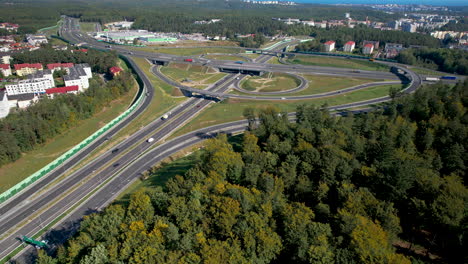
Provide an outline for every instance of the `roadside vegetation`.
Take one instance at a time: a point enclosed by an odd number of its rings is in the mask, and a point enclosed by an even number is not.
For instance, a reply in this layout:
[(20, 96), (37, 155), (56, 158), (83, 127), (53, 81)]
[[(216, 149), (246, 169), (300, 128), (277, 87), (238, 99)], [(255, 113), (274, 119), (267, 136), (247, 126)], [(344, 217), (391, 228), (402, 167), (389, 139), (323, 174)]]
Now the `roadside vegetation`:
[(177, 63), (171, 63), (167, 66), (163, 67), (160, 69), (163, 74), (181, 84), (195, 88), (204, 89), (209, 85), (214, 83), (227, 75), (227, 74), (219, 72), (210, 67), (189, 64)]
[[(386, 111), (379, 111), (365, 115), (334, 117), (327, 111), (308, 105), (296, 106), (297, 121), (293, 123), (278, 109), (271, 106), (256, 110), (247, 107), (243, 112), (251, 127), (235, 144), (230, 143), (225, 134), (207, 141), (203, 150), (180, 163), (179, 175), (173, 176), (168, 170), (171, 165), (163, 165), (163, 170), (150, 172), (146, 188), (136, 190), (127, 201), (111, 205), (103, 211), (85, 217), (77, 234), (59, 249), (55, 259), (40, 251), (38, 263), (115, 263), (119, 262), (162, 263), (186, 262), (207, 263), (246, 263), (253, 260), (258, 263), (441, 263), (463, 263), (466, 256), (463, 244), (466, 239), (463, 231), (468, 209), (468, 190), (462, 181), (466, 176), (468, 140), (465, 121), (468, 81), (452, 87), (439, 84), (417, 90), (415, 95), (403, 96), (390, 103)], [(254, 124), (255, 117), (261, 120), (259, 125)], [(166, 181), (164, 175), (173, 177)]]
[(280, 73), (267, 73), (262, 76), (248, 76), (241, 82), (240, 87), (248, 91), (263, 92), (268, 92), (283, 91), (293, 89), (300, 85), (300, 80), (293, 76), (288, 74)]
[(223, 60), (240, 61), (244, 61), (244, 62), (248, 61), (247, 59), (242, 57), (243, 56), (229, 55), (207, 55), (203, 57), (209, 59)]
[(319, 66), (331, 67), (346, 68), (363, 70), (374, 71), (390, 71), (388, 66), (373, 62), (362, 60), (351, 59), (341, 58), (337, 58), (322, 56), (313, 56), (297, 55), (292, 58), (287, 58), (286, 62), (297, 64)]
[(189, 48), (191, 47), (183, 48), (169, 48), (147, 47), (132, 47), (132, 49), (145, 51), (149, 52), (162, 53), (176, 55), (185, 56), (189, 56), (202, 55), (212, 53), (224, 53), (229, 54), (242, 52), (240, 48), (222, 47), (203, 47)]
[(213, 104), (194, 119), (177, 131), (175, 133), (172, 137), (175, 137), (194, 130), (209, 126), (227, 122), (235, 121), (244, 119), (243, 112), (245, 108), (262, 109), (269, 107), (274, 107), (283, 112), (294, 112), (297, 106), (305, 104), (324, 105), (333, 106), (377, 98), (387, 96), (389, 93), (390, 89), (402, 90), (402, 85), (385, 85), (365, 89), (339, 95), (316, 99), (296, 100), (285, 100), (265, 101), (235, 99), (233, 98), (222, 101), (223, 102)]

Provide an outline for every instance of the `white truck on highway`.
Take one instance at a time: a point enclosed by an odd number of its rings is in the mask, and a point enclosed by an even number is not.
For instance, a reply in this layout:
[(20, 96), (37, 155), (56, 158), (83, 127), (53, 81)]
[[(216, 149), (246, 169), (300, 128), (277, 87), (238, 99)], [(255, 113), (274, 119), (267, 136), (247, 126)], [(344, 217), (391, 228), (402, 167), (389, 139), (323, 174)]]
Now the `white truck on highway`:
[(154, 141), (154, 137), (153, 139), (152, 137), (148, 139), (147, 142), (150, 143)]
[(164, 114), (161, 118), (162, 120), (166, 120), (169, 116), (168, 114)]
[(429, 81), (436, 82), (440, 80), (439, 78), (435, 77), (425, 77), (425, 81)]

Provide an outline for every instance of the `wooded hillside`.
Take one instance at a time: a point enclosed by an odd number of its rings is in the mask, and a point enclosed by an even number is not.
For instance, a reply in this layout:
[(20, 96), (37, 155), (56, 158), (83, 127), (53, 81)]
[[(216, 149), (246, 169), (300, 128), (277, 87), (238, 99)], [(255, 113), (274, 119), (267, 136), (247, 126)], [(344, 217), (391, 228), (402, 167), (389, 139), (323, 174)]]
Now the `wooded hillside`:
[[(439, 84), (420, 89), (413, 95), (398, 99), (386, 111), (338, 118), (312, 106), (302, 106), (297, 109), (297, 123), (293, 123), (270, 107), (257, 114), (262, 124), (245, 134), (240, 149), (235, 151), (224, 135), (208, 141), (197, 164), (183, 175), (170, 179), (163, 188), (148, 189), (134, 193), (128, 205), (112, 205), (103, 212), (86, 216), (77, 235), (64, 246), (59, 248), (57, 257), (53, 259), (41, 252), (39, 263), (409, 263), (466, 263), (466, 233), (468, 193), (465, 185), (468, 141), (468, 81), (451, 88)], [(249, 108), (245, 113), (250, 120), (255, 117)]]

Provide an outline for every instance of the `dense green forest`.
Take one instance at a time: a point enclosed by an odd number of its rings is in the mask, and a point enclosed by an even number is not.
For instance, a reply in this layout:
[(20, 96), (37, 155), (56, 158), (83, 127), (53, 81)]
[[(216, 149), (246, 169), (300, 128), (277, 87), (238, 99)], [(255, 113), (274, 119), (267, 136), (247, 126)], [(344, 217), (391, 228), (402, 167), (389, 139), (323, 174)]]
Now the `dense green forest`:
[(468, 31), (468, 19), (464, 18), (463, 18), (459, 20), (458, 23), (453, 22), (449, 22), (449, 23), (441, 27), (440, 30), (445, 31), (457, 31), (464, 32)]
[(456, 73), (464, 75), (468, 75), (468, 52), (462, 50), (456, 49), (435, 49), (423, 48), (421, 49), (408, 49), (404, 50), (398, 55), (396, 59), (400, 62), (405, 64), (414, 65), (420, 66), (432, 69), (446, 72), (451, 73)]
[[(468, 208), (468, 191), (465, 185), (468, 159), (468, 81), (452, 87), (438, 84), (419, 89), (414, 95), (397, 98), (383, 111), (354, 116), (336, 117), (313, 106), (300, 106), (297, 110), (297, 123), (291, 123), (285, 115), (272, 108), (267, 108), (257, 113), (247, 108), (244, 113), (250, 124), (251, 131), (245, 133), (239, 147), (233, 147), (224, 136), (209, 140), (200, 154), (194, 158), (196, 164), (183, 175), (169, 179), (164, 187), (148, 188), (134, 192), (129, 202), (111, 205), (103, 211), (85, 217), (78, 233), (63, 246), (59, 247), (56, 258), (51, 258), (41, 251), (38, 263), (340, 263), (466, 263), (468, 259), (465, 251), (467, 240), (466, 228)], [(255, 117), (262, 121), (259, 125), (254, 124)]]
[[(289, 17), (320, 20), (325, 19), (344, 19), (344, 12), (351, 12), (353, 18), (363, 20), (368, 16), (370, 20), (383, 21), (389, 21), (399, 17), (399, 14), (392, 15), (362, 7), (344, 7), (320, 5), (303, 4), (296, 6), (255, 5), (244, 3), (240, 1), (219, 1), (215, 0), (201, 1), (185, 1), (181, 0), (171, 1), (158, 0), (154, 1), (150, 0), (127, 1), (121, 0), (89, 1), (27, 0), (13, 3), (9, 0), (0, 0), (0, 18), (5, 21), (19, 24), (27, 29), (35, 30), (53, 25), (60, 19), (60, 15), (67, 15), (79, 18), (83, 21), (105, 23), (124, 19), (135, 21), (135, 27), (159, 31), (182, 32), (205, 32), (209, 34), (222, 34), (223, 29), (242, 34), (269, 31), (262, 28), (262, 23), (266, 23), (264, 27), (269, 28), (269, 24), (275, 24), (279, 27), (280, 23), (271, 21), (271, 17)], [(213, 18), (220, 18), (226, 21), (217, 25), (194, 25), (194, 21)]]
[(80, 121), (88, 118), (99, 111), (113, 100), (128, 92), (134, 84), (133, 76), (129, 72), (125, 72), (105, 84), (100, 76), (95, 76), (89, 81), (90, 86), (84, 93), (76, 94), (67, 94), (55, 96), (54, 99), (43, 98), (36, 103), (26, 109), (11, 113), (6, 117), (0, 120), (0, 166), (14, 161), (20, 158), (22, 153), (38, 148), (44, 143), (67, 130), (77, 125)]

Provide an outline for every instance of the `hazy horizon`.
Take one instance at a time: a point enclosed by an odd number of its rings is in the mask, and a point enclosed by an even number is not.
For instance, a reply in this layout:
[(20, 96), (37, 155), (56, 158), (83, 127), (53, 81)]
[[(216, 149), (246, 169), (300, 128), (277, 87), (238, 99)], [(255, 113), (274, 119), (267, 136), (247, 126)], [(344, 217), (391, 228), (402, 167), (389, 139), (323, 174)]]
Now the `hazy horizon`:
[[(407, 5), (411, 4), (422, 5), (445, 6), (467, 6), (466, 1), (462, 0), (447, 0), (442, 4), (439, 2), (428, 0), (390, 0), (386, 1), (376, 0), (290, 0), (299, 3), (334, 4), (403, 4)], [(289, 1), (287, 0), (280, 0), (283, 1)]]

